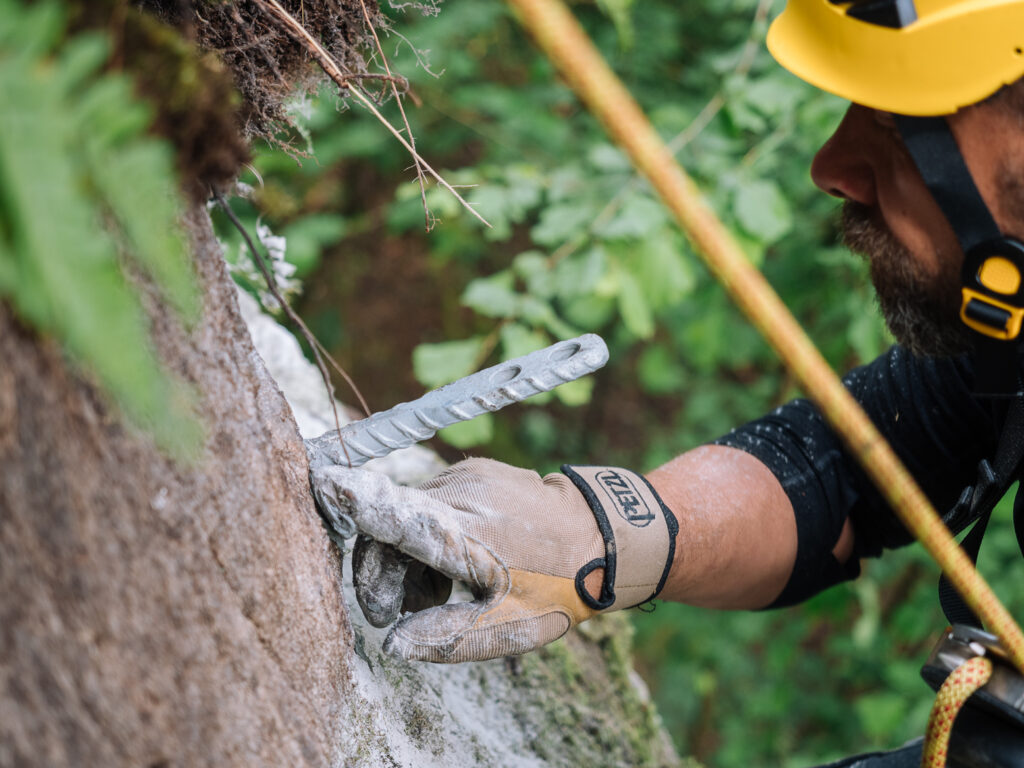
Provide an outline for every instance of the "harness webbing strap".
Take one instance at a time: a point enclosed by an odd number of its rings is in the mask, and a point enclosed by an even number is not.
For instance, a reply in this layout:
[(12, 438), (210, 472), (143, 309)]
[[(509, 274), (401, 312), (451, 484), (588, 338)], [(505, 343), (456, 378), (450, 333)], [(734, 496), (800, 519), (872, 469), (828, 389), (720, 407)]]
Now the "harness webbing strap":
[[(929, 191), (952, 228), (964, 255), (961, 282), (963, 289), (965, 326), (971, 330), (976, 376), (976, 393), (1003, 398), (1018, 391), (1019, 363), (1016, 353), (1018, 339), (1000, 337), (1000, 326), (1009, 335), (1008, 325), (1019, 297), (995, 294), (979, 285), (979, 271), (990, 255), (1011, 261), (1020, 274), (1024, 274), (1024, 252), (1017, 241), (1004, 237), (978, 189), (946, 119), (942, 117), (918, 117), (895, 115), (894, 119), (909, 154)], [(968, 318), (981, 324), (973, 324)]]
[[(1019, 392), (1020, 362), (1017, 340), (999, 340), (980, 333), (973, 333), (976, 380), (975, 391), (984, 395), (1008, 398), (1008, 409), (994, 458), (979, 463), (977, 481), (965, 490), (957, 503), (944, 519), (954, 534), (975, 523), (961, 544), (965, 552), (975, 563), (993, 508), (1019, 474), (1024, 453), (1024, 403)], [(894, 115), (895, 120), (908, 152), (937, 204), (953, 229), (965, 256), (963, 285), (971, 285), (975, 266), (972, 251), (990, 248), (992, 244), (1007, 243), (983, 199), (965, 162), (945, 117), (917, 117)], [(939, 597), (944, 614), (952, 624), (982, 625), (944, 573), (939, 580)], [(1024, 553), (1024, 503), (1019, 492), (1014, 509), (1014, 520), (1018, 541)], [(1007, 254), (1017, 253), (1011, 247)]]
[[(1016, 397), (1011, 402), (993, 461), (983, 460), (979, 465), (977, 482), (965, 490), (957, 504), (943, 519), (955, 534), (974, 522), (974, 526), (960, 544), (973, 562), (977, 562), (980, 546), (994, 507), (1019, 475), (1024, 454), (1024, 401)], [(939, 598), (942, 609), (949, 623), (981, 626), (980, 620), (968, 607), (944, 574), (939, 579)], [(1014, 522), (1018, 543), (1024, 548), (1024, 494), (1018, 492), (1014, 506)]]
[(1002, 234), (978, 190), (945, 118), (893, 115), (905, 145), (924, 181), (955, 233), (964, 253), (980, 243), (1001, 238)]

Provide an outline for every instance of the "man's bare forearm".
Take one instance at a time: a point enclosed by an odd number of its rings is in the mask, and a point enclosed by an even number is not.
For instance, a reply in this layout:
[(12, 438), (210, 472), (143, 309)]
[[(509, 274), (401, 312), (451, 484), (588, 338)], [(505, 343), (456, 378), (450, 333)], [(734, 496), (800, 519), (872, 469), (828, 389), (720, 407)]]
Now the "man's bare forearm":
[[(774, 474), (758, 459), (743, 451), (726, 446), (708, 445), (686, 452), (646, 475), (679, 522), (674, 563), (661, 598), (711, 608), (763, 608), (775, 600), (787, 584), (796, 559), (798, 538), (793, 506)], [(846, 562), (852, 554), (854, 542), (853, 529), (848, 519), (831, 551), (840, 562)]]
[(662, 595), (664, 599), (713, 608), (760, 608), (769, 604), (780, 594), (792, 571), (797, 551), (797, 528), (791, 503), (775, 476), (756, 458), (736, 448), (710, 445), (697, 448), (681, 455), (648, 474), (648, 479), (680, 522), (674, 563)]

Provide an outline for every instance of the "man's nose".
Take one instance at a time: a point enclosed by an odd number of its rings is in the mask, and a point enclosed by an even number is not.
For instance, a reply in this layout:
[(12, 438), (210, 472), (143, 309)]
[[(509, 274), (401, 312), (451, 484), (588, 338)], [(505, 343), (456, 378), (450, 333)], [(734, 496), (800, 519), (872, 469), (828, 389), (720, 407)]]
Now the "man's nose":
[(818, 151), (812, 163), (811, 174), (814, 183), (822, 190), (833, 196), (872, 206), (875, 202), (874, 174), (868, 160), (867, 147), (867, 137), (871, 131), (869, 109), (855, 104), (850, 107), (834, 133)]

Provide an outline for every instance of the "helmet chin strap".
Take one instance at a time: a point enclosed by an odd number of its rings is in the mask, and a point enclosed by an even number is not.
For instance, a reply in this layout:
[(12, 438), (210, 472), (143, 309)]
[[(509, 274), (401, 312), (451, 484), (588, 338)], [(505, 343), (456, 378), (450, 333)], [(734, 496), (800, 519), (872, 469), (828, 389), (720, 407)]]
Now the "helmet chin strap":
[(976, 390), (978, 394), (1003, 397), (1019, 394), (1019, 347), (1024, 338), (1024, 242), (1003, 235), (978, 190), (945, 118), (894, 115), (907, 149), (933, 197), (954, 231), (964, 254), (962, 273), (960, 319), (971, 331), (977, 375)]

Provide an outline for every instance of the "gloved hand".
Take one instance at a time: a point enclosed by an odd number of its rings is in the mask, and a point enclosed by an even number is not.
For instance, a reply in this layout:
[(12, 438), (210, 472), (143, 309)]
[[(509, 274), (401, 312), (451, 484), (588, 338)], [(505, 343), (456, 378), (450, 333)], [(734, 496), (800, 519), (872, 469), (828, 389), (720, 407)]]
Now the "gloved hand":
[[(545, 476), (487, 459), (471, 459), (454, 465), (418, 489), (395, 486), (380, 473), (333, 466), (313, 470), (313, 486), (322, 506), (348, 510), (361, 533), (352, 558), (357, 597), (368, 619), (376, 626), (385, 626), (397, 618), (400, 608), (417, 611), (399, 620), (385, 642), (385, 651), (409, 659), (445, 662), (479, 660), (524, 653), (561, 637), (569, 628), (601, 611), (632, 607), (653, 598), (663, 587), (671, 566), (678, 527), (675, 519), (643, 477), (626, 470), (604, 467), (563, 467), (563, 473)], [(467, 584), (475, 599), (446, 605), (453, 579)], [(604, 569), (600, 592), (594, 596), (585, 589), (585, 576), (598, 569)]]

